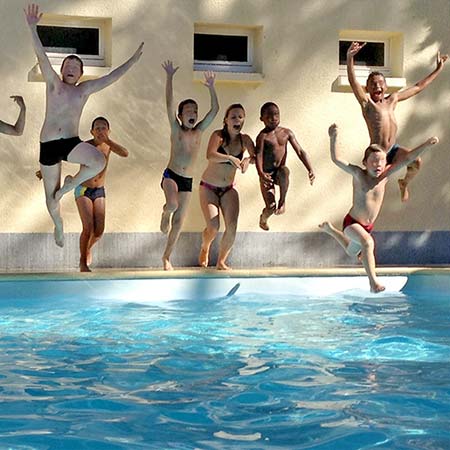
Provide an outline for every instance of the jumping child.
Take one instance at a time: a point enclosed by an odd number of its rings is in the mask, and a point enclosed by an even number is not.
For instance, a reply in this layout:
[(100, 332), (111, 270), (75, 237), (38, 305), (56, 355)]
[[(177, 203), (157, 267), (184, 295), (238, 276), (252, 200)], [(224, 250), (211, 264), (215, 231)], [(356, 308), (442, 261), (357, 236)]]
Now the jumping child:
[(178, 106), (178, 110), (176, 114), (173, 103), (173, 77), (178, 68), (173, 66), (172, 61), (165, 61), (162, 66), (166, 72), (166, 101), (167, 113), (171, 129), (171, 146), (169, 162), (163, 174), (161, 185), (165, 195), (165, 200), (161, 220), (160, 229), (163, 233), (168, 234), (166, 246), (162, 258), (164, 270), (174, 270), (169, 258), (179, 237), (186, 214), (192, 191), (192, 176), (193, 166), (200, 150), (201, 138), (204, 131), (210, 125), (217, 114), (219, 109), (218, 101), (214, 86), (215, 76), (212, 72), (206, 72), (204, 85), (209, 89), (211, 101), (211, 108), (204, 118), (197, 124), (198, 114), (198, 105), (194, 100), (190, 99), (183, 100)]
[[(409, 157), (410, 149), (401, 146), (396, 143), (397, 137), (397, 124), (394, 112), (398, 102), (406, 100), (416, 95), (427, 87), (439, 74), (443, 68), (448, 56), (437, 53), (436, 68), (423, 79), (412, 86), (386, 96), (387, 87), (384, 75), (380, 72), (373, 72), (369, 74), (365, 90), (358, 82), (355, 74), (354, 63), (354, 57), (367, 43), (353, 42), (347, 50), (347, 71), (349, 82), (354, 94), (362, 108), (362, 112), (368, 128), (371, 144), (376, 144), (382, 147), (387, 154), (387, 163), (400, 162)], [(398, 180), (402, 201), (406, 202), (409, 198), (408, 185), (417, 174), (421, 165), (421, 159), (415, 159), (408, 164), (405, 178)]]
[(382, 206), (387, 181), (389, 176), (416, 159), (426, 150), (439, 142), (437, 137), (430, 138), (422, 144), (408, 152), (402, 160), (387, 164), (385, 151), (379, 144), (371, 144), (365, 151), (363, 162), (364, 168), (349, 163), (341, 156), (336, 143), (338, 133), (337, 126), (334, 124), (329, 127), (330, 147), (331, 159), (338, 167), (353, 176), (353, 204), (343, 223), (343, 231), (339, 230), (329, 222), (325, 222), (320, 225), (321, 230), (334, 238), (344, 249), (349, 256), (361, 254), (361, 259), (369, 280), (371, 291), (377, 293), (385, 290), (377, 278), (375, 270), (374, 241), (371, 235), (375, 221)]
[[(264, 122), (265, 127), (258, 135), (256, 141), (256, 166), (260, 180), (260, 188), (265, 203), (265, 207), (260, 216), (259, 226), (264, 230), (270, 230), (267, 221), (271, 215), (282, 215), (285, 211), (285, 201), (287, 192), (289, 185), (289, 170), (286, 166), (287, 148), (289, 142), (299, 158), (307, 170), (310, 183), (312, 185), (314, 181), (315, 177), (308, 155), (302, 148), (291, 130), (280, 126), (280, 112), (278, 106), (272, 102), (267, 102), (261, 107), (260, 116), (260, 120)], [(280, 196), (277, 206), (275, 194), (275, 185), (278, 185), (280, 189)]]

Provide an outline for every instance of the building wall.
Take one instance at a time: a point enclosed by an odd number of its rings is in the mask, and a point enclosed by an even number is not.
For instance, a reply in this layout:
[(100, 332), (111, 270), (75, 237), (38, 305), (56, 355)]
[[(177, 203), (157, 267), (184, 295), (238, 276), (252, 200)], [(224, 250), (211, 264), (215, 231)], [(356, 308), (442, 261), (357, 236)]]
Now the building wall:
[[(262, 57), (263, 78), (261, 83), (242, 81), (227, 82), (218, 74), (217, 89), (221, 110), (204, 137), (195, 172), (197, 182), (206, 165), (205, 151), (210, 132), (221, 127), (224, 111), (229, 104), (240, 101), (248, 111), (244, 131), (254, 138), (262, 127), (258, 109), (267, 100), (275, 101), (280, 107), (282, 125), (291, 128), (312, 159), (317, 181), (310, 187), (305, 169), (290, 148), (287, 163), (292, 173), (286, 215), (270, 218), (271, 232), (259, 231), (258, 220), (263, 205), (255, 169), (236, 177), (241, 201), (238, 242), (233, 251), (232, 261), (241, 266), (265, 266), (267, 255), (251, 249), (266, 248), (274, 265), (321, 266), (349, 262), (330, 238), (317, 232), (317, 225), (326, 219), (339, 224), (351, 205), (351, 178), (330, 162), (327, 127), (335, 121), (340, 127), (340, 141), (349, 160), (358, 164), (369, 140), (358, 102), (351, 92), (338, 92), (332, 87), (338, 75), (338, 31), (351, 29), (399, 32), (403, 34), (403, 75), (410, 85), (434, 70), (436, 51), (449, 52), (450, 0), (346, 0), (129, 0), (122, 2), (111, 0), (49, 0), (39, 3), (44, 13), (86, 16), (112, 17), (112, 67), (119, 65), (131, 55), (141, 41), (145, 42), (143, 58), (120, 81), (90, 98), (81, 119), (80, 136), (88, 139), (91, 120), (98, 115), (104, 115), (111, 121), (112, 137), (130, 150), (129, 159), (111, 156), (107, 182), (107, 241), (103, 244), (99, 265), (115, 265), (120, 250), (149, 247), (126, 258), (128, 266), (158, 266), (165, 239), (158, 231), (164, 197), (160, 187), (161, 174), (167, 163), (169, 152), (169, 126), (165, 110), (164, 92), (165, 74), (160, 64), (169, 58), (181, 67), (174, 78), (174, 95), (176, 103), (187, 97), (197, 98), (201, 115), (209, 109), (209, 93), (193, 72), (192, 55), (194, 22), (263, 26)], [(62, 212), (69, 237), (65, 250), (43, 244), (47, 239), (51, 243), (52, 223), (46, 211), (43, 187), (33, 174), (38, 169), (39, 133), (44, 117), (45, 85), (41, 82), (28, 82), (28, 74), (36, 61), (22, 10), (28, 2), (0, 0), (2, 40), (0, 74), (4, 91), (0, 98), (1, 119), (13, 123), (19, 111), (8, 95), (23, 95), (27, 105), (27, 122), (23, 137), (0, 136), (2, 161), (0, 168), (0, 246), (10, 249), (0, 257), (0, 270), (49, 270), (77, 267), (77, 237), (81, 227), (72, 193), (62, 199)], [(450, 98), (449, 67), (420, 95), (398, 105), (399, 143), (413, 147), (432, 135), (440, 136), (441, 143), (424, 156), (423, 170), (411, 186), (411, 201), (401, 204), (395, 179), (388, 185), (385, 203), (376, 225), (387, 243), (390, 236), (420, 236), (425, 243), (431, 234), (442, 257), (438, 261), (430, 257), (429, 263), (444, 263), (446, 258), (445, 244), (449, 233), (448, 206), (450, 201), (449, 162), (450, 135), (449, 118)], [(181, 244), (174, 257), (181, 264), (194, 264), (204, 223), (198, 200), (198, 189), (196, 181)], [(379, 262), (413, 264), (417, 261), (408, 243), (399, 248), (396, 260), (388, 249)], [(64, 164), (63, 175), (76, 172), (76, 166)], [(294, 252), (288, 259), (281, 256), (285, 251)], [(27, 254), (30, 249), (40, 255), (35, 258)]]

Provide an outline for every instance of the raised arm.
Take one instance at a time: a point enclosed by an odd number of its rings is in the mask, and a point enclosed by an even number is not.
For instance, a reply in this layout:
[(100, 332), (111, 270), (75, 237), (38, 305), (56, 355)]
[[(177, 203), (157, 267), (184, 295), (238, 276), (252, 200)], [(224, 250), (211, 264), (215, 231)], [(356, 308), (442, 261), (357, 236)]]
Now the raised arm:
[(14, 125), (9, 124), (0, 120), (0, 132), (9, 135), (19, 136), (23, 134), (25, 124), (25, 120), (26, 108), (23, 98), (20, 96), (11, 96), (12, 99), (19, 105), (20, 109), (19, 115), (17, 120)]
[(211, 106), (209, 111), (196, 127), (198, 130), (204, 131), (212, 122), (217, 114), (219, 110), (218, 98), (216, 93), (214, 84), (215, 80), (215, 74), (212, 72), (205, 72), (204, 77), (205, 75), (205, 80), (204, 85), (209, 89), (211, 101)]
[(417, 94), (426, 88), (439, 74), (444, 68), (444, 63), (448, 60), (448, 55), (441, 55), (438, 50), (436, 61), (436, 68), (428, 75), (423, 79), (418, 82), (414, 85), (403, 90), (398, 93), (398, 100), (401, 101), (405, 100)]
[(310, 183), (312, 186), (315, 178), (311, 163), (307, 154), (300, 145), (296, 138), (294, 134), (291, 130), (288, 130), (289, 141), (296, 153), (299, 158), (307, 170)]
[(161, 64), (166, 73), (166, 85), (165, 89), (166, 105), (167, 115), (171, 126), (178, 124), (176, 113), (173, 102), (173, 77), (176, 72), (180, 67), (173, 67), (172, 61), (168, 60)]
[(108, 146), (109, 146), (111, 151), (119, 156), (124, 157), (128, 157), (129, 153), (129, 152), (126, 148), (119, 144), (109, 138), (105, 141)]
[(42, 74), (46, 83), (52, 83), (60, 78), (53, 68), (49, 60), (41, 41), (37, 32), (37, 25), (42, 17), (43, 13), (39, 13), (39, 6), (36, 4), (29, 4), (26, 10), (24, 8), (25, 17), (31, 33), (33, 46), (35, 51)]
[(112, 71), (108, 74), (102, 77), (96, 79), (90, 80), (80, 83), (80, 87), (82, 88), (84, 93), (88, 95), (99, 91), (107, 87), (115, 82), (121, 78), (140, 58), (143, 52), (143, 47), (144, 43), (142, 42), (137, 49), (133, 55), (124, 63)]
[(431, 137), (421, 144), (410, 151), (404, 159), (397, 163), (394, 163), (388, 167), (384, 175), (386, 177), (397, 171), (410, 164), (414, 161), (423, 153), (432, 146), (440, 142), (439, 141), (438, 137)]
[(347, 51), (347, 74), (350, 85), (354, 94), (361, 106), (367, 102), (367, 97), (366, 93), (364, 89), (357, 80), (355, 73), (354, 64), (354, 56), (367, 44), (365, 43), (361, 44), (357, 42), (353, 42), (350, 46)]
[(330, 139), (330, 153), (332, 161), (340, 168), (346, 172), (352, 174), (350, 175), (355, 175), (357, 170), (360, 168), (351, 164), (347, 161), (341, 156), (340, 151), (337, 145), (338, 128), (336, 124), (332, 124), (329, 128), (328, 132)]

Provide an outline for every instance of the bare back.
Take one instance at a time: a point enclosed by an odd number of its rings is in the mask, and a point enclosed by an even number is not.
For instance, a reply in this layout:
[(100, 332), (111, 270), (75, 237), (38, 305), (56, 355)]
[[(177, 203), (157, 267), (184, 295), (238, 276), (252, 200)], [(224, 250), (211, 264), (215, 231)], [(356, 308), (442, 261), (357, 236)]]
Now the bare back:
[(393, 94), (387, 97), (386, 97), (380, 102), (375, 102), (369, 97), (366, 102), (361, 105), (364, 118), (368, 128), (371, 144), (377, 144), (384, 148), (387, 152), (396, 142), (397, 134), (397, 124), (394, 113), (395, 108), (398, 102), (397, 95)]

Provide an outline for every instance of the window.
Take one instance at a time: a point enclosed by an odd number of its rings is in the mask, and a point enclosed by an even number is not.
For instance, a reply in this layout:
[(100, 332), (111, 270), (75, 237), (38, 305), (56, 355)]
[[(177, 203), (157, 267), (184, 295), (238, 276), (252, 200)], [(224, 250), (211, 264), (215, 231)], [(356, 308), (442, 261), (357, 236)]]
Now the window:
[(337, 56), (339, 65), (338, 73), (338, 77), (333, 83), (332, 90), (337, 91), (350, 91), (350, 86), (347, 77), (346, 56), (348, 48), (353, 41), (363, 42), (367, 43), (354, 58), (355, 66), (355, 73), (358, 80), (362, 85), (365, 85), (369, 73), (373, 71), (378, 71), (384, 74), (387, 79), (387, 84), (391, 90), (396, 90), (405, 86), (406, 82), (403, 76), (403, 33), (393, 32), (362, 30), (343, 30), (339, 32), (339, 39), (337, 52)]
[(207, 70), (213, 70), (217, 72), (230, 72), (253, 73), (261, 72), (261, 53), (262, 31), (262, 27), (220, 26), (216, 25), (196, 24), (194, 31), (194, 70), (200, 71)]
[[(386, 60), (389, 53), (389, 42), (367, 42), (366, 44), (354, 58), (354, 63), (356, 68), (362, 68), (382, 70), (388, 70), (389, 62)], [(341, 40), (339, 42), (339, 64), (346, 66), (346, 59), (347, 51), (353, 41)]]
[(85, 66), (93, 66), (102, 67), (110, 65), (111, 33), (111, 19), (105, 18), (80, 17), (70, 16), (60, 16), (48, 14), (43, 16), (40, 23), (37, 28), (38, 33), (52, 65), (60, 65), (65, 56), (69, 54), (77, 54), (82, 58)]

